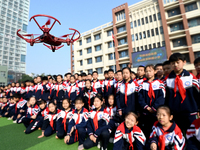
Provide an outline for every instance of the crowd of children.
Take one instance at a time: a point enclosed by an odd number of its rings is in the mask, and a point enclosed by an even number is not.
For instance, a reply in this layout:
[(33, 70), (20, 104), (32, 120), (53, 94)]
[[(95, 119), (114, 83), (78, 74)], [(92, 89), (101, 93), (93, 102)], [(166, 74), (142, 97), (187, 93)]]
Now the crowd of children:
[(38, 138), (50, 136), (55, 133), (55, 139), (63, 139), (67, 145), (78, 142), (78, 150), (87, 149), (96, 146), (102, 150), (106, 150), (109, 142), (113, 144), (113, 150), (141, 150), (145, 149), (158, 150), (180, 150), (185, 149), (192, 150), (196, 150), (200, 149), (200, 119), (196, 119), (200, 116), (200, 57), (194, 61), (195, 68), (197, 72), (196, 76), (182, 68), (186, 63), (185, 56), (179, 53), (175, 53), (170, 56), (169, 61), (165, 61), (163, 64), (139, 66), (137, 70), (137, 74), (128, 67), (118, 70), (115, 74), (112, 68), (104, 72), (105, 80), (98, 80), (98, 72), (95, 71), (91, 74), (82, 73), (73, 75), (70, 73), (65, 74), (64, 79), (62, 75), (42, 77), (38, 76), (32, 81), (25, 81), (25, 83), (13, 83), (1, 88), (0, 95), (0, 117), (6, 117), (14, 123), (23, 123), (26, 129), (24, 131), (26, 135), (36, 130), (41, 130), (41, 134)]

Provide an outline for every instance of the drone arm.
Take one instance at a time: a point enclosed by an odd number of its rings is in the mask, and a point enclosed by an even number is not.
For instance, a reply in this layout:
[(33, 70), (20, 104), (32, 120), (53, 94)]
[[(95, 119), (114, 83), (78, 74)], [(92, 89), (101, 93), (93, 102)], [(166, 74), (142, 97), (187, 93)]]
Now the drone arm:
[[(71, 28), (68, 29), (70, 30), (74, 30), (75, 31), (71, 38), (72, 43), (73, 42), (77, 41), (80, 37), (80, 32), (78, 30)], [(74, 39), (73, 38), (76, 32), (78, 32), (79, 36), (78, 38)]]
[(50, 31), (55, 24), (56, 22), (56, 20), (55, 20), (49, 30)]
[(43, 30), (36, 20), (37, 19), (33, 18), (36, 23), (41, 30), (43, 31)]
[(20, 28), (17, 32), (17, 35), (21, 38), (25, 40), (26, 42), (30, 43), (30, 39), (28, 39), (24, 38), (20, 33), (19, 35), (19, 31), (21, 31), (21, 30)]

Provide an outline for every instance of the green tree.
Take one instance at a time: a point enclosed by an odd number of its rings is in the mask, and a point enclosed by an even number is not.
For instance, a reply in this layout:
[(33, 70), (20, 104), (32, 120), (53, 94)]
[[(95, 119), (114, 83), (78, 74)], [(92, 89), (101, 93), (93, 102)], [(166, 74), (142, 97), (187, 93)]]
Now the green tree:
[(26, 74), (23, 74), (22, 77), (23, 78), (17, 81), (20, 82), (25, 82), (27, 80), (32, 80), (34, 79), (30, 76)]

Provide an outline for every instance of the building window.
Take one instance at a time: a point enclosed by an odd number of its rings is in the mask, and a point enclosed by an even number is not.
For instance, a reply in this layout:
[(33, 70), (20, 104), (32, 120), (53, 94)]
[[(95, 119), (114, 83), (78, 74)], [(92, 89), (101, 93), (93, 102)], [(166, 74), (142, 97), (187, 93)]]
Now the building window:
[(118, 40), (118, 45), (128, 44), (127, 43), (127, 38), (123, 38)]
[(143, 51), (143, 47), (142, 45), (140, 50)]
[(78, 51), (80, 52), (80, 56), (82, 56), (82, 50)]
[(160, 42), (157, 43), (158, 48), (161, 47), (160, 44)]
[(137, 47), (137, 51), (139, 51), (139, 47)]
[(146, 37), (146, 33), (147, 32), (143, 31), (143, 36), (144, 40)]
[(163, 28), (164, 27), (160, 26), (160, 34), (163, 34)]
[(150, 32), (151, 31), (147, 30), (147, 36), (150, 37)]
[(148, 22), (148, 17), (145, 17), (146, 25)]
[(198, 26), (200, 25), (200, 17), (192, 19), (187, 20), (189, 21), (188, 22), (189, 27), (193, 27)]
[(138, 34), (136, 32), (135, 36), (137, 42), (138, 39)]
[(148, 49), (146, 44), (145, 46), (145, 50), (147, 50)]
[(122, 11), (116, 13), (117, 22), (118, 21), (125, 19), (126, 19), (125, 13), (123, 9)]
[(132, 41), (134, 41), (134, 33), (132, 36)]
[(141, 21), (142, 21), (142, 25), (144, 25), (144, 18), (142, 18)]
[(109, 30), (108, 32), (107, 30), (107, 36), (111, 36), (113, 32), (113, 30)]
[(89, 38), (86, 38), (86, 42), (89, 43), (91, 42), (91, 37), (87, 37)]
[(156, 35), (160, 35), (159, 34), (158, 28), (155, 28), (156, 34)]
[(194, 52), (195, 59), (199, 57), (200, 57), (200, 52)]
[(114, 66), (109, 66), (109, 69), (114, 69), (112, 70), (116, 71), (116, 65), (112, 65)]
[(149, 49), (152, 49), (151, 44), (149, 44)]
[(173, 48), (174, 47), (187, 46), (186, 39), (184, 38), (182, 38), (178, 39), (172, 40), (173, 44)]
[(23, 24), (23, 31), (26, 31), (27, 33), (27, 25), (25, 24)]
[(165, 41), (162, 41), (162, 46), (165, 47)]
[(110, 48), (114, 47), (114, 43), (115, 42), (111, 41), (109, 42), (108, 43), (108, 48)]
[(92, 58), (88, 58), (90, 59), (87, 59), (87, 64), (92, 64)]
[(21, 62), (25, 62), (26, 56), (27, 55), (22, 55), (21, 53)]
[(124, 50), (126, 51), (120, 51), (119, 54), (119, 58), (128, 57), (128, 50)]
[(112, 53), (108, 55), (108, 59), (111, 60), (115, 59), (115, 57), (114, 53)]
[(153, 49), (156, 48), (156, 43), (153, 43)]
[(117, 31), (118, 33), (126, 31), (126, 27), (124, 26), (120, 26), (122, 27), (117, 28)]
[(0, 76), (2, 77), (6, 77), (6, 72), (4, 71), (0, 71)]
[(131, 30), (133, 27), (133, 23), (131, 21), (130, 24)]
[(183, 29), (183, 25), (182, 22), (178, 22), (180, 23), (171, 24), (170, 27), (170, 31), (172, 32), (176, 31), (181, 30)]
[(138, 19), (138, 26), (140, 26), (140, 19)]
[(102, 56), (97, 56), (99, 57), (95, 57), (96, 63), (101, 62), (102, 62)]
[(136, 52), (135, 48), (133, 48), (133, 52)]
[(190, 63), (189, 53), (185, 53), (181, 55), (185, 55), (184, 56), (186, 60), (187, 65), (189, 63)]
[(88, 69), (88, 75), (89, 73), (92, 74), (93, 73), (93, 69)]
[(153, 15), (154, 21), (157, 21), (156, 14)]
[(95, 45), (95, 51), (100, 51), (101, 49), (101, 45), (97, 45), (96, 47)]
[(138, 22), (134, 21), (134, 27), (137, 27), (137, 23)]
[(154, 36), (154, 29), (151, 29), (151, 35)]
[(200, 43), (200, 34), (195, 34), (197, 35), (193, 35), (191, 36), (192, 40), (192, 44), (199, 43)]
[(168, 15), (168, 17), (170, 17), (180, 14), (180, 10), (179, 7), (177, 8), (173, 8), (175, 9), (169, 10), (167, 11)]
[(82, 44), (82, 40), (79, 41), (79, 46), (83, 45)]
[(99, 74), (103, 74), (103, 68), (102, 67), (100, 68), (96, 68), (96, 70), (98, 73)]
[(81, 70), (80, 73), (81, 75), (83, 72), (83, 70)]
[(152, 22), (152, 16), (150, 14), (149, 18), (149, 21)]
[(120, 68), (122, 71), (123, 68), (128, 67), (129, 63), (124, 63), (126, 64), (120, 64)]
[(81, 67), (83, 65), (83, 61), (81, 59), (80, 64)]
[(97, 40), (101, 39), (101, 38), (100, 34), (98, 34), (94, 36), (94, 39)]
[(92, 53), (92, 51), (91, 47), (89, 48), (87, 48), (87, 54)]
[(185, 5), (185, 11), (187, 12), (192, 11), (198, 9), (197, 4), (196, 2), (193, 3)]
[(160, 13), (161, 12), (157, 13), (158, 17), (158, 20), (161, 20), (161, 16)]
[(142, 33), (140, 31), (139, 36), (141, 40), (142, 38)]

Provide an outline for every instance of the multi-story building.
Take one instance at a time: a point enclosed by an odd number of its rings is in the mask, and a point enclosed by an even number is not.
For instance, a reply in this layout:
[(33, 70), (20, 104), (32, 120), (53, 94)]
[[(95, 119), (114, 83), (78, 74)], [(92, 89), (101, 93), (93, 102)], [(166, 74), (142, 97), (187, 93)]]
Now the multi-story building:
[(26, 61), (25, 63), (27, 45), (25, 41), (20, 38), (16, 35), (17, 29), (21, 29), (23, 34), (27, 32), (28, 19), (29, 13), (29, 8), (30, 0), (0, 0), (0, 65), (8, 67), (8, 71), (11, 71), (25, 73), (26, 69)]
[[(194, 0), (145, 0), (130, 6), (126, 3), (117, 7), (112, 9), (113, 21), (106, 24), (81, 34), (81, 38), (71, 46), (71, 67), (72, 73), (79, 73), (83, 72), (90, 73), (95, 70), (99, 71), (100, 78), (103, 78), (103, 71), (111, 68), (115, 70), (121, 69), (131, 63), (135, 66), (135, 59), (132, 61), (132, 55), (145, 51), (147, 54), (156, 49), (164, 47), (166, 58), (168, 58), (172, 53), (179, 52), (185, 55), (187, 62), (184, 68), (192, 72), (194, 69), (193, 62), (195, 58), (200, 56), (200, 1)], [(114, 41), (113, 43), (112, 33), (114, 36)], [(131, 68), (135, 71), (136, 67)]]

